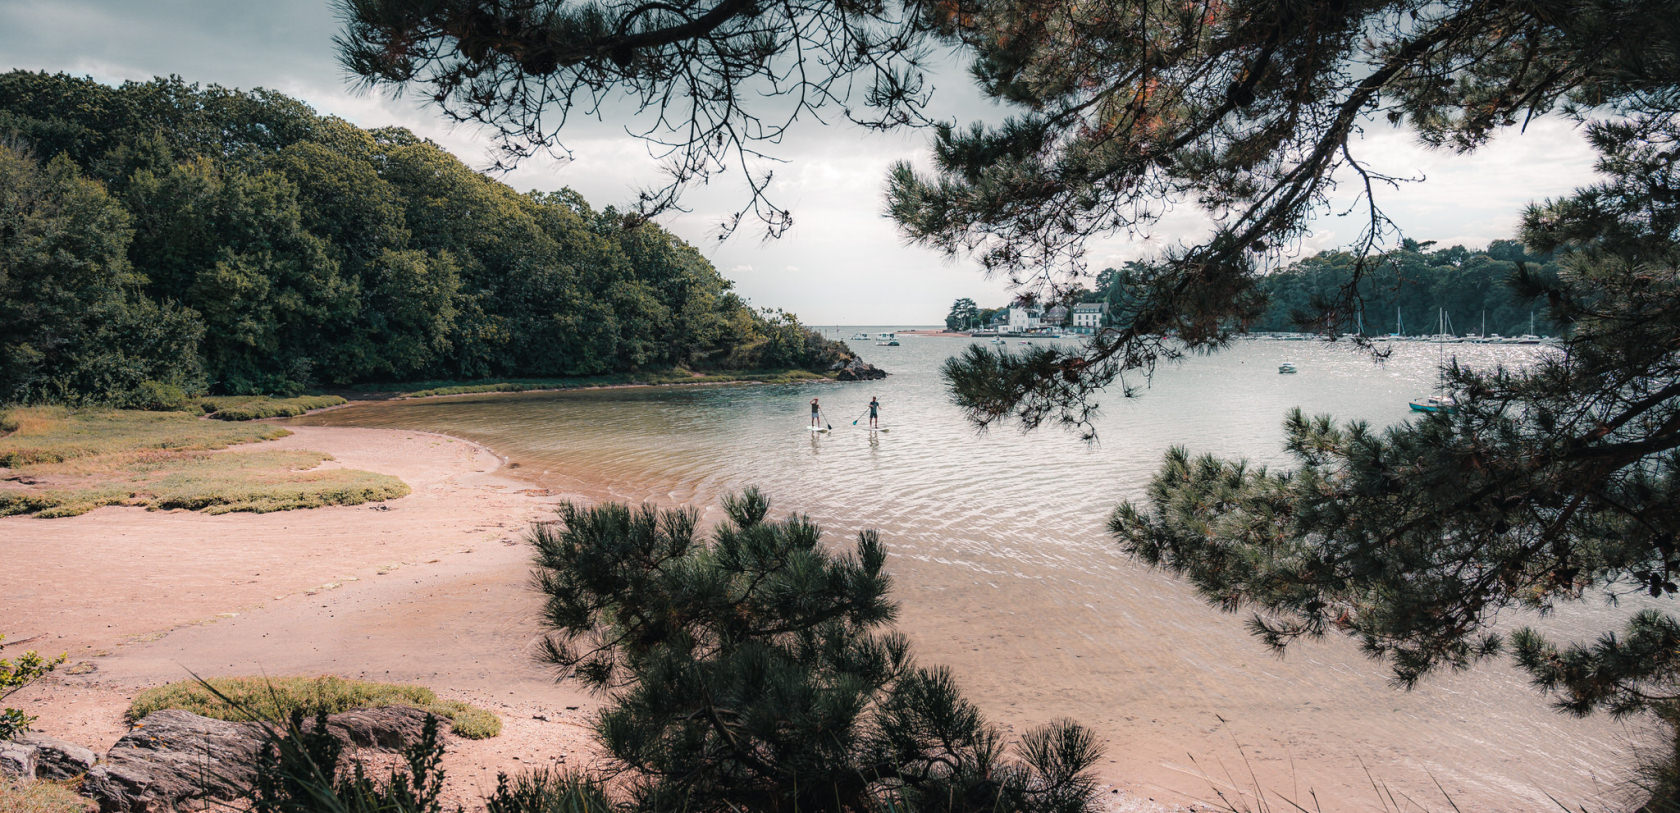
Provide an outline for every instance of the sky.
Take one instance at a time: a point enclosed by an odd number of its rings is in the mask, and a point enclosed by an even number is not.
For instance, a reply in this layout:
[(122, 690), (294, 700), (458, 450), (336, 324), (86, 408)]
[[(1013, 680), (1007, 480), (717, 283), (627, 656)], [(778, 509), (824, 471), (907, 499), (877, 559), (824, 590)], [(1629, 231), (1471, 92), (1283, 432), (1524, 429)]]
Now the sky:
[[(965, 296), (995, 307), (1012, 297), (1004, 281), (984, 277), (975, 262), (908, 245), (883, 213), (886, 169), (899, 160), (928, 165), (927, 134), (911, 131), (872, 133), (851, 125), (809, 121), (799, 124), (779, 148), (772, 198), (793, 212), (795, 226), (779, 239), (765, 240), (749, 225), (720, 242), (716, 224), (743, 201), (738, 181), (720, 180), (685, 197), (686, 212), (661, 216), (660, 223), (699, 248), (755, 305), (790, 310), (808, 324), (940, 324), (953, 299)], [(493, 163), (491, 138), (470, 126), (452, 124), (417, 101), (359, 89), (336, 62), (332, 39), (339, 25), (329, 0), (0, 0), (0, 67), (67, 72), (113, 83), (173, 74), (195, 83), (277, 90), (362, 127), (403, 126), (444, 146), (474, 168)], [(1406, 132), (1379, 125), (1366, 135), (1358, 153), (1379, 171), (1420, 181), (1379, 192), (1379, 202), (1410, 238), (1477, 247), (1515, 234), (1523, 205), (1591, 183), (1593, 155), (1576, 129), (1560, 120), (1540, 120), (1468, 156), (1425, 148)], [(624, 134), (623, 122), (575, 120), (563, 135), (573, 160), (529, 159), (499, 178), (519, 190), (575, 188), (597, 207), (632, 202), (638, 190), (661, 183), (658, 163), (643, 143)], [(1089, 257), (1093, 269), (1147, 256), (1205, 232), (1206, 222), (1187, 210), (1165, 217), (1149, 241), (1104, 240)], [(999, 119), (1003, 113), (979, 97), (959, 64), (951, 64), (934, 77), (934, 116), (969, 121)], [(1358, 236), (1362, 218), (1332, 212), (1318, 218), (1297, 249), (1303, 254), (1344, 245)]]

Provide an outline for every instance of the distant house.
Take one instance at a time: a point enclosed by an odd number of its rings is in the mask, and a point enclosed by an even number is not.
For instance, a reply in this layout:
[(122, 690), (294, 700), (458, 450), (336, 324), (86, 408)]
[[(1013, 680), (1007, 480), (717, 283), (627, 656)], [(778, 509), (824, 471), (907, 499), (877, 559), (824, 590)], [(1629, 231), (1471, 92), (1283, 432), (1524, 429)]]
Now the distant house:
[(1073, 309), (1073, 327), (1077, 332), (1086, 333), (1093, 333), (1104, 324), (1107, 314), (1107, 303), (1081, 303), (1075, 305)]
[(1007, 331), (1010, 319), (1009, 309), (1005, 308), (997, 310), (993, 315), (988, 323), (988, 328), (995, 332), (1003, 332)]
[(1047, 327), (1060, 327), (1067, 324), (1069, 312), (1066, 306), (1056, 305), (1045, 311), (1042, 318), (1042, 324)]
[(1008, 325), (1008, 332), (1015, 333), (1022, 333), (1029, 332), (1038, 328), (1042, 325), (1042, 312), (1037, 308), (1014, 306), (1008, 309), (1009, 320)]

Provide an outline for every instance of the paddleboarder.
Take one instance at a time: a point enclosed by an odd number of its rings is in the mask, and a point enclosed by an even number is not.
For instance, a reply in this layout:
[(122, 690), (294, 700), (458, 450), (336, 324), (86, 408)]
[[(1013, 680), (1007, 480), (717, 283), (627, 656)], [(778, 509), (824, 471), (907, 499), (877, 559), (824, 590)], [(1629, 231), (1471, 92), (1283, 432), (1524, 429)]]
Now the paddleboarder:
[(814, 428), (822, 426), (819, 419), (820, 411), (819, 400), (814, 396), (810, 402), (810, 426)]
[(872, 396), (872, 398), (868, 406), (868, 410), (869, 424), (872, 429), (878, 428), (878, 415), (879, 405), (878, 398)]

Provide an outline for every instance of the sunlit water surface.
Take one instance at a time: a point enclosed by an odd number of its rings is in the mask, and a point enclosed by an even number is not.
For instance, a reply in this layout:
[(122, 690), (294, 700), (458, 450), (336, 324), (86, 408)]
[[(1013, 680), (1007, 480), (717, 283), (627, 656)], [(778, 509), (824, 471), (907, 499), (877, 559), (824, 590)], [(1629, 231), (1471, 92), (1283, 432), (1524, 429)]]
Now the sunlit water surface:
[[(598, 499), (715, 506), (720, 495), (750, 484), (766, 490), (779, 511), (807, 512), (840, 544), (862, 528), (878, 528), (887, 542), (904, 624), (924, 661), (949, 664), (986, 711), (1015, 732), (1063, 716), (1091, 724), (1109, 744), (1102, 775), (1148, 797), (1207, 800), (1257, 786), (1322, 809), (1450, 808), (1437, 782), (1462, 809), (1524, 810), (1616, 800), (1621, 768), (1642, 731), (1602, 719), (1576, 720), (1555, 714), (1502, 662), (1432, 679), (1412, 693), (1390, 688), (1386, 671), (1343, 640), (1300, 644), (1281, 659), (1268, 653), (1244, 628), (1244, 618), (1213, 611), (1182, 584), (1120, 555), (1102, 529), (1108, 514), (1121, 500), (1139, 499), (1169, 446), (1287, 466), (1281, 421), (1291, 407), (1384, 426), (1409, 419), (1408, 400), (1431, 391), (1441, 347), (1403, 342), (1382, 365), (1347, 343), (1244, 341), (1221, 353), (1162, 368), (1139, 397), (1102, 396), (1095, 444), (1059, 429), (975, 431), (949, 401), (937, 368), (972, 340), (903, 335), (900, 348), (853, 341), (854, 350), (892, 374), (884, 381), (828, 384), (634, 388), (366, 403), (300, 419), (315, 424), (396, 427), (445, 433), (487, 444), (518, 466), (513, 472), (560, 491)], [(1544, 349), (1518, 346), (1451, 345), (1449, 352), (1466, 365), (1522, 365)], [(1566, 632), (1596, 626), (1620, 611), (1593, 606), (1547, 618), (1543, 626)], [(886, 434), (874, 435), (852, 426), (872, 395), (880, 399)], [(808, 400), (819, 396), (832, 434), (807, 431)], [(1299, 367), (1298, 375), (1278, 374), (1286, 359)]]

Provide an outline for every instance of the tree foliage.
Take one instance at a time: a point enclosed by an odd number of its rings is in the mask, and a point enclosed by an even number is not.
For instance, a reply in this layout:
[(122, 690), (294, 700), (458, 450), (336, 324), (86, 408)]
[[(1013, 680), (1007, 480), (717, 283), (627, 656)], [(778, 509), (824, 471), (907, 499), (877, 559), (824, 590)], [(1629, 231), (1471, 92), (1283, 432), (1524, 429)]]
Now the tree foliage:
[[(844, 348), (808, 333), (792, 316), (756, 313), (695, 249), (651, 223), (627, 229), (616, 210), (596, 210), (573, 192), (518, 194), (405, 130), (361, 130), (275, 93), (192, 86), (173, 79), (110, 87), (61, 75), (14, 72), (0, 76), (0, 141), (0, 248), (0, 344), (0, 400), (135, 400), (156, 386), (244, 393), (377, 381), (496, 376), (552, 377), (678, 366), (824, 367), (844, 356)], [(743, 350), (776, 342), (772, 352)]]
[[(1680, 567), (1680, 294), (1680, 211), (1674, 154), (1654, 165), (1643, 158), (1669, 146), (1619, 127), (1599, 130), (1606, 182), (1565, 199), (1531, 207), (1525, 216), (1524, 242), (1538, 251), (1560, 251), (1556, 281), (1518, 277), (1570, 331), (1564, 348), (1521, 370), (1449, 369), (1446, 381), (1457, 408), (1381, 431), (1293, 414), (1288, 423), (1288, 447), (1300, 466), (1284, 474), (1175, 450), (1152, 483), (1146, 506), (1121, 506), (1110, 525), (1126, 550), (1188, 576), (1210, 599), (1230, 609), (1254, 608), (1256, 629), (1274, 646), (1336, 630), (1354, 635), (1375, 655), (1388, 658), (1405, 685), (1439, 666), (1463, 667), (1500, 650), (1502, 642), (1491, 630), (1499, 613), (1515, 606), (1541, 610), (1595, 595), (1673, 597)], [(1568, 711), (1625, 713), (1680, 698), (1680, 665), (1674, 654), (1680, 630), (1672, 616), (1653, 605), (1640, 607), (1619, 634), (1607, 629), (1593, 644), (1557, 644), (1531, 628), (1518, 631), (1510, 640), (1517, 662)]]
[[(0, 701), (4, 699), (45, 676), (66, 660), (66, 656), (62, 654), (56, 658), (44, 658), (34, 651), (26, 651), (14, 659), (0, 659)], [(18, 708), (0, 708), (0, 740), (6, 740), (27, 732), (34, 719)], [(0, 647), (4, 647), (4, 636), (0, 636)]]
[(769, 502), (754, 489), (724, 500), (725, 518), (708, 542), (697, 538), (697, 513), (691, 509), (562, 506), (559, 524), (536, 526), (537, 582), (545, 596), (546, 658), (611, 699), (595, 726), (603, 746), (628, 776), (634, 807), (644, 810), (970, 810), (1072, 811), (1088, 809), (1096, 789), (1087, 772), (1099, 754), (1090, 732), (1069, 722), (1029, 732), (1011, 758), (1000, 735), (961, 694), (947, 670), (916, 666), (905, 638), (889, 629), (897, 608), (888, 598), (884, 548), (874, 531), (862, 532), (850, 555), (828, 552), (817, 526), (799, 515), (780, 522), (768, 520)]

